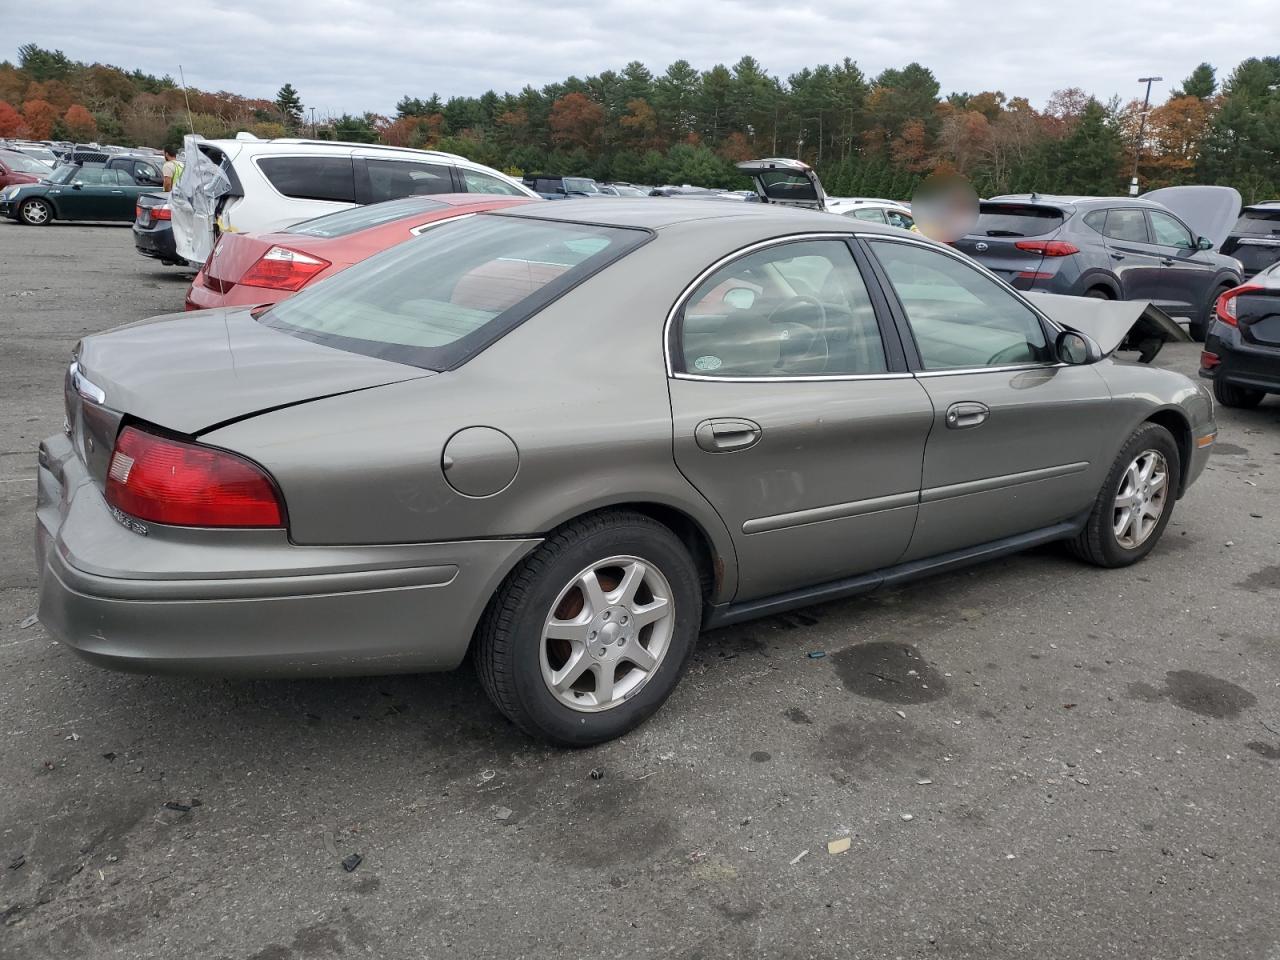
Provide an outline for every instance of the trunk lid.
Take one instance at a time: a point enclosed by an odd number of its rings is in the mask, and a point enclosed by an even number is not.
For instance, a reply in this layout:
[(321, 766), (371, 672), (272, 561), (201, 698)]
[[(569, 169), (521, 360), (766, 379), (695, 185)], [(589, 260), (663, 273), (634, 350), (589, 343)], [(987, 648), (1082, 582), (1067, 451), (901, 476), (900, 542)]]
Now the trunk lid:
[(979, 216), (973, 232), (955, 241), (952, 246), (973, 258), (1012, 285), (1020, 273), (1035, 274), (1040, 272), (1045, 258), (1041, 251), (1020, 249), (1016, 243), (1030, 239), (1046, 241), (1054, 238), (1070, 214), (1069, 210), (1051, 204), (1023, 201), (1017, 202), (985, 201), (979, 204)]
[(1200, 237), (1208, 238), (1216, 249), (1221, 247), (1236, 222), (1241, 210), (1242, 198), (1238, 191), (1231, 187), (1208, 185), (1189, 185), (1163, 188), (1144, 193), (1141, 198), (1161, 204), (1180, 218)]
[(184, 435), (198, 435), (227, 422), (321, 398), (432, 375), (431, 371), (327, 347), (268, 328), (256, 321), (250, 308), (227, 308), (159, 317), (83, 339), (66, 381), (67, 421), (76, 448), (101, 484), (121, 417), (129, 416)]
[(779, 204), (821, 210), (825, 209), (826, 194), (815, 171), (802, 161), (783, 158), (767, 158), (736, 163), (736, 169), (752, 178), (757, 195), (762, 202)]

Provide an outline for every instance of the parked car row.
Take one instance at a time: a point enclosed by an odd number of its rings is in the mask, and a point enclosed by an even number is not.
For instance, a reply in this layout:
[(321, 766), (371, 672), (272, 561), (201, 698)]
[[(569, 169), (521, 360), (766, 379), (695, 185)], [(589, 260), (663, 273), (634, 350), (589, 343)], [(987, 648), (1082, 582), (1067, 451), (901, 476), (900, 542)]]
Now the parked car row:
[(143, 194), (161, 185), (159, 165), (149, 158), (123, 154), (110, 156), (104, 162), (75, 162), (61, 165), (38, 180), (8, 186), (0, 190), (0, 215), (33, 226), (47, 225), (55, 220), (128, 221), (135, 219), (137, 199)]

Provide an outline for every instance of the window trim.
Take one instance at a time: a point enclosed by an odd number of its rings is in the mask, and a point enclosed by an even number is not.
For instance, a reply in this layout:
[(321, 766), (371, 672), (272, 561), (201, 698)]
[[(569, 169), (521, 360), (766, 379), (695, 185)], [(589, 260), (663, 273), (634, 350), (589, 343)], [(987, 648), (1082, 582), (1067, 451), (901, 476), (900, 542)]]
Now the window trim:
[[(723, 383), (777, 383), (907, 379), (912, 377), (910, 370), (894, 368), (906, 365), (900, 349), (895, 351), (890, 337), (901, 337), (891, 318), (887, 324), (884, 312), (888, 307), (877, 278), (869, 278), (859, 251), (852, 243), (855, 234), (843, 232), (812, 232), (765, 239), (737, 249), (718, 259), (698, 274), (682, 291), (669, 311), (663, 327), (663, 343), (664, 361), (668, 379)], [(689, 300), (703, 282), (724, 266), (764, 249), (788, 244), (815, 240), (834, 240), (842, 243), (849, 252), (866, 287), (872, 305), (888, 371), (880, 373), (858, 374), (818, 374), (769, 377), (749, 376), (711, 376), (675, 371), (673, 360), (673, 340), (676, 319), (683, 317), (683, 311)]]
[(912, 376), (922, 378), (983, 373), (1003, 373), (1020, 371), (1053, 369), (1066, 366), (1062, 361), (1055, 360), (996, 366), (984, 366), (930, 370), (925, 367), (904, 307), (884, 268), (867, 242), (871, 241), (897, 243), (920, 247), (951, 258), (991, 280), (1025, 306), (1039, 321), (1051, 350), (1063, 328), (1010, 285), (981, 264), (969, 257), (944, 245), (918, 240), (911, 237), (871, 233), (857, 234), (857, 239), (867, 245), (867, 255), (870, 259), (878, 282), (883, 289), (907, 353), (907, 364)]

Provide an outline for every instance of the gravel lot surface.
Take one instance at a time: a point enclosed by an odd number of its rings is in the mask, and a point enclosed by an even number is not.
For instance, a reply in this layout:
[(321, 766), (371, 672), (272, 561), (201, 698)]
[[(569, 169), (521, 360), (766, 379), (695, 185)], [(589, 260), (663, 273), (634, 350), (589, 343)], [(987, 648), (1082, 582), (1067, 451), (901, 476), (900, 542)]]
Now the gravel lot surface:
[[(691, 671), (659, 716), (624, 741), (582, 752), (553, 751), (514, 732), (489, 705), (469, 668), (454, 674), (332, 681), (257, 682), (159, 678), (105, 672), (80, 661), (29, 620), (38, 600), (32, 556), (34, 445), (62, 425), (61, 378), (77, 336), (181, 307), (186, 275), (136, 256), (128, 228), (97, 226), (27, 228), (0, 221), (0, 551), (0, 958), (527, 958), (735, 957), (980, 958), (1280, 958), (1280, 400), (1250, 412), (1219, 410), (1221, 437), (1207, 473), (1179, 505), (1161, 546), (1137, 567), (1104, 573), (1047, 548), (878, 596), (836, 603), (704, 635)], [(1198, 347), (1170, 346), (1157, 362), (1194, 373)], [(828, 842), (847, 837), (848, 852), (828, 853)]]

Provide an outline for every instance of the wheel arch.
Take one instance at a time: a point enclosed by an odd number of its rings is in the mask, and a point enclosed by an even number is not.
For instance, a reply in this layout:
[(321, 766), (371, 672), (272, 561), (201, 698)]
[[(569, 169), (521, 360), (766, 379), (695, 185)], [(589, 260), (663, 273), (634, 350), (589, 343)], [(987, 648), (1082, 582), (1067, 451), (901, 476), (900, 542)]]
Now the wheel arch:
[(1179, 486), (1176, 497), (1181, 498), (1185, 492), (1189, 482), (1190, 466), (1194, 450), (1194, 441), (1190, 421), (1184, 412), (1175, 407), (1164, 407), (1148, 415), (1144, 422), (1154, 423), (1164, 427), (1172, 434), (1178, 449), (1180, 463)]
[(1077, 285), (1081, 295), (1087, 294), (1088, 290), (1097, 289), (1105, 290), (1113, 300), (1123, 299), (1123, 295), (1119, 281), (1112, 275), (1102, 270), (1094, 269), (1084, 273), (1079, 280)]

